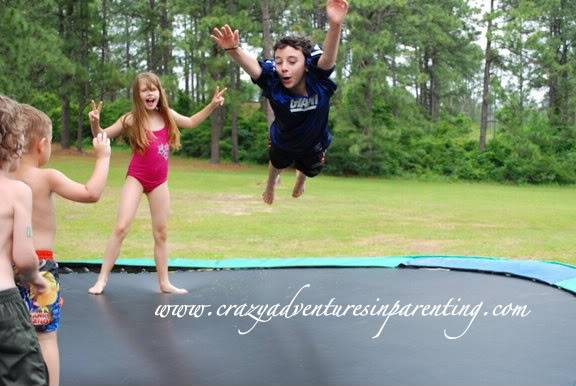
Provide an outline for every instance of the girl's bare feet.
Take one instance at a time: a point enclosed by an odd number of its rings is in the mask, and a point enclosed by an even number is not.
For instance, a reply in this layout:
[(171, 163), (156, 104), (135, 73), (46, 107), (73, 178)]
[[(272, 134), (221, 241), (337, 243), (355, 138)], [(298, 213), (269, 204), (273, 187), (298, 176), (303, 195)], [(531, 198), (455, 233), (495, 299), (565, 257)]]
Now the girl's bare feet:
[(105, 287), (107, 283), (104, 281), (98, 280), (88, 291), (89, 293), (94, 295), (98, 295), (102, 294)]
[(161, 284), (160, 287), (161, 292), (165, 293), (180, 294), (185, 294), (189, 292), (186, 289), (178, 288), (171, 284), (172, 283), (169, 283), (165, 284)]

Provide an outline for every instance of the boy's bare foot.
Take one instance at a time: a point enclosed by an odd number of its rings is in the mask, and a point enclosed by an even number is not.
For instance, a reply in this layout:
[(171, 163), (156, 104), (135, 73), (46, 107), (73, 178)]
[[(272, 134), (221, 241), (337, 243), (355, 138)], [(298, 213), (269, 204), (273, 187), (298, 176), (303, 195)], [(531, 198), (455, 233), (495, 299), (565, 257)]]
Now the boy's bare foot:
[(170, 283), (169, 283), (165, 285), (160, 285), (160, 288), (161, 292), (165, 293), (180, 294), (185, 294), (189, 292), (186, 289), (178, 288), (173, 285)]
[(89, 293), (94, 295), (98, 295), (102, 294), (104, 289), (106, 285), (106, 282), (101, 281), (97, 281), (88, 291)]
[(270, 205), (273, 203), (275, 196), (275, 190), (276, 186), (280, 184), (280, 170), (275, 168), (270, 161), (269, 166), (269, 171), (267, 180), (266, 184), (266, 188), (262, 195), (262, 199), (266, 204)]
[(276, 187), (280, 184), (280, 175), (278, 175), (274, 178), (274, 182), (272, 184), (269, 182), (267, 183), (267, 187), (265, 191), (263, 192), (262, 197), (263, 201), (270, 206), (273, 202), (275, 197), (275, 191)]
[(293, 189), (292, 196), (292, 197), (296, 198), (300, 197), (304, 193), (304, 189), (306, 178), (306, 177), (303, 173), (299, 172), (298, 172), (295, 184)]
[(271, 188), (269, 185), (263, 193), (262, 196), (263, 201), (267, 204), (270, 205), (273, 203), (275, 194), (275, 188), (273, 185)]

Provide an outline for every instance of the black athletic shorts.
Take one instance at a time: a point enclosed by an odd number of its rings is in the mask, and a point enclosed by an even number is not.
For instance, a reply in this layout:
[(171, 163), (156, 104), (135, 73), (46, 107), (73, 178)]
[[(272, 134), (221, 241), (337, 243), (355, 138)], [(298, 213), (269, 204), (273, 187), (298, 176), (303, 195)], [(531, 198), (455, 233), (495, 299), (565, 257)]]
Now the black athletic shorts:
[(309, 151), (301, 152), (292, 152), (281, 149), (269, 143), (269, 157), (272, 164), (276, 169), (284, 169), (292, 165), (298, 170), (308, 177), (314, 177), (318, 175), (323, 168), (325, 161), (325, 151), (320, 144)]
[(0, 385), (13, 386), (44, 386), (48, 385), (48, 377), (47, 368), (43, 359), (35, 330), (31, 322), (29, 314), (17, 288), (0, 291)]

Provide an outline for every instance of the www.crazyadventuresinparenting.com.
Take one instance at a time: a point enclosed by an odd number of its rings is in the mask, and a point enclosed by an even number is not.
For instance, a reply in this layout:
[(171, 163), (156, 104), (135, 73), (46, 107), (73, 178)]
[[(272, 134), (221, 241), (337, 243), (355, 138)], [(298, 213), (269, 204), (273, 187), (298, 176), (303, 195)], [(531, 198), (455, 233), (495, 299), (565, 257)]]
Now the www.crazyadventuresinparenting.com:
[(159, 318), (180, 318), (231, 317), (247, 319), (251, 322), (246, 329), (237, 329), (238, 334), (245, 335), (250, 333), (257, 327), (268, 323), (277, 318), (290, 319), (296, 317), (324, 318), (365, 317), (377, 318), (381, 320), (379, 328), (371, 339), (376, 339), (382, 336), (385, 327), (392, 318), (427, 317), (443, 318), (450, 317), (465, 318), (468, 322), (461, 331), (448, 331), (444, 328), (444, 338), (451, 340), (459, 339), (465, 335), (479, 316), (485, 316), (515, 318), (526, 318), (531, 312), (527, 305), (503, 304), (496, 305), (489, 309), (483, 309), (484, 303), (469, 304), (463, 303), (461, 298), (449, 298), (445, 302), (433, 304), (403, 304), (398, 300), (392, 303), (382, 303), (380, 298), (376, 298), (376, 302), (371, 304), (339, 304), (335, 297), (322, 304), (311, 304), (300, 301), (303, 293), (311, 288), (311, 284), (305, 284), (299, 288), (288, 303), (260, 304), (222, 304), (217, 306), (205, 304), (183, 305), (162, 304), (157, 306), (154, 315)]

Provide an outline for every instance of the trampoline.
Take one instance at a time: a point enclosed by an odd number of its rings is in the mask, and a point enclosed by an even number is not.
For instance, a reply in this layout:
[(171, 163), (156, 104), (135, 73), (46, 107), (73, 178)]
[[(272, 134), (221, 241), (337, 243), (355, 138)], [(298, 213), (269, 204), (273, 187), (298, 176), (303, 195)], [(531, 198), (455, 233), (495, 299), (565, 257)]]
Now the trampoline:
[(576, 268), (562, 264), (481, 258), (433, 257), (398, 257), (394, 258), (260, 259), (211, 261), (173, 260), (171, 278), (174, 284), (189, 289), (188, 295), (157, 294), (156, 273), (142, 270), (154, 265), (151, 261), (119, 260), (123, 272), (112, 273), (105, 293), (100, 296), (88, 296), (87, 289), (97, 274), (83, 267), (97, 267), (95, 260), (62, 264), (61, 284), (65, 300), (62, 326), (59, 335), (63, 386), (91, 385), (203, 385), (347, 385), (576, 385), (576, 296)]

